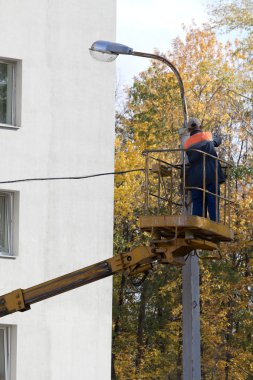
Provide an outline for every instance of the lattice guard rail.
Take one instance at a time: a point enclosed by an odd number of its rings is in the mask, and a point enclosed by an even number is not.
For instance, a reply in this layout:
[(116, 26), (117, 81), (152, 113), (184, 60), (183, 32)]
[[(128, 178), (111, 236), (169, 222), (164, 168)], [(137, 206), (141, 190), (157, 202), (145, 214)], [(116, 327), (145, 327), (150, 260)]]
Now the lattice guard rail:
[[(203, 210), (202, 217), (204, 213), (207, 193), (211, 194), (215, 197), (216, 207), (216, 216), (219, 207), (220, 214), (219, 223), (230, 226), (231, 208), (231, 171), (232, 165), (224, 160), (196, 149), (191, 150), (198, 152), (202, 155), (203, 163), (203, 188), (193, 187), (187, 186), (186, 179), (187, 169), (189, 164), (185, 149), (162, 149), (158, 150), (146, 150), (142, 153), (145, 157), (145, 175), (144, 192), (145, 196), (144, 207), (144, 215), (181, 215), (186, 213), (190, 214), (191, 204), (190, 190), (195, 189), (200, 190), (203, 195)], [(205, 161), (208, 156), (215, 161), (215, 171), (216, 193), (218, 186), (218, 162), (220, 162), (225, 178), (225, 182), (220, 187), (220, 195), (207, 191), (205, 183)]]

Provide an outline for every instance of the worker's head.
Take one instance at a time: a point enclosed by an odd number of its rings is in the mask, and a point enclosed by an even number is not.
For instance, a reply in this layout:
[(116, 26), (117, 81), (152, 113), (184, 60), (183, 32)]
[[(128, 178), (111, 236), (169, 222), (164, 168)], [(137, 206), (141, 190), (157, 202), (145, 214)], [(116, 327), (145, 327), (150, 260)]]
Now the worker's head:
[(201, 123), (199, 119), (197, 118), (190, 118), (187, 124), (188, 131), (191, 132), (195, 131), (196, 130), (201, 130)]

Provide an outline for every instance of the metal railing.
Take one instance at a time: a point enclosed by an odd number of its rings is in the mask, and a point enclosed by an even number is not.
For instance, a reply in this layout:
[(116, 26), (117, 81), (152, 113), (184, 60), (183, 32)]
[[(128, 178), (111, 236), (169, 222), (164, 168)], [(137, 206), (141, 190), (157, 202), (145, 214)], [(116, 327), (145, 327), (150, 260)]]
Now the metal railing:
[[(196, 190), (202, 193), (202, 213), (198, 216), (207, 217), (208, 199), (213, 196), (215, 200), (215, 213), (217, 222), (230, 226), (231, 204), (231, 188), (230, 177), (232, 165), (224, 160), (217, 157), (196, 149), (191, 149), (192, 152), (197, 152), (202, 158), (202, 173), (197, 174), (202, 178), (202, 182), (201, 186), (190, 186), (189, 181), (187, 177), (190, 166), (185, 149), (157, 149), (155, 150), (146, 150), (142, 153), (145, 157), (145, 179), (144, 192), (145, 196), (144, 207), (144, 211), (145, 215), (174, 215), (191, 214), (192, 204), (191, 196), (192, 190)], [(213, 192), (207, 189), (206, 178), (206, 163), (214, 159), (214, 173), (215, 191)], [(225, 178), (224, 183), (219, 184), (219, 167), (220, 165)]]

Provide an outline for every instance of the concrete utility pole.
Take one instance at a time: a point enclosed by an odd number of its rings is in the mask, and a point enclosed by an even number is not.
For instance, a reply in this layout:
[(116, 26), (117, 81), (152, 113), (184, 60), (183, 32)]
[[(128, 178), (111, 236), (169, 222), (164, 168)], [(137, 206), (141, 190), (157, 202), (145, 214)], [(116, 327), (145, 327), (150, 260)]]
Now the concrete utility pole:
[[(198, 257), (190, 254), (183, 268), (183, 380), (201, 380), (200, 361), (200, 319), (199, 296), (199, 268)], [(170, 68), (175, 75), (178, 81), (181, 97), (182, 107), (184, 120), (184, 124), (183, 128), (179, 130), (181, 141), (181, 146), (183, 149), (184, 142), (187, 137), (187, 124), (188, 118), (187, 107), (184, 90), (183, 82), (179, 72), (175, 66), (163, 56), (141, 52), (136, 52), (128, 46), (108, 41), (95, 41), (90, 48), (91, 55), (98, 60), (107, 61), (112, 61), (117, 58), (118, 55), (124, 55), (137, 56), (161, 61)], [(185, 206), (185, 212), (190, 214), (190, 207)]]
[(199, 266), (198, 257), (189, 255), (183, 268), (183, 380), (201, 380), (200, 348), (200, 318), (199, 295)]
[[(199, 282), (199, 258), (191, 252), (186, 261), (184, 266), (182, 275), (183, 279), (183, 301), (182, 299), (183, 307), (183, 380), (201, 380), (201, 366), (200, 343), (200, 305)], [(181, 148), (183, 148), (185, 142), (189, 136), (189, 134), (185, 125), (179, 132), (181, 143)], [(190, 195), (189, 190), (186, 199), (187, 204), (184, 207), (184, 212), (189, 215), (191, 215)]]

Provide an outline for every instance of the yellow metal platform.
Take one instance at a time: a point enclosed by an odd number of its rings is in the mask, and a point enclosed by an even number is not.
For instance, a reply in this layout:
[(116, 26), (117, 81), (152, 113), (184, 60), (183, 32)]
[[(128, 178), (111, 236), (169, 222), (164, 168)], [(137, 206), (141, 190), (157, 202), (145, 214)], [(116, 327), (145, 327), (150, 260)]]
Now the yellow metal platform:
[(208, 219), (197, 216), (177, 215), (178, 216), (164, 215), (151, 215), (147, 216), (140, 216), (140, 226), (141, 230), (146, 231), (151, 233), (155, 230), (159, 230), (163, 236), (167, 238), (180, 237), (184, 238), (186, 233), (194, 235), (194, 238), (198, 238), (210, 241), (216, 243), (233, 240), (234, 235), (232, 230), (228, 226), (212, 221)]

